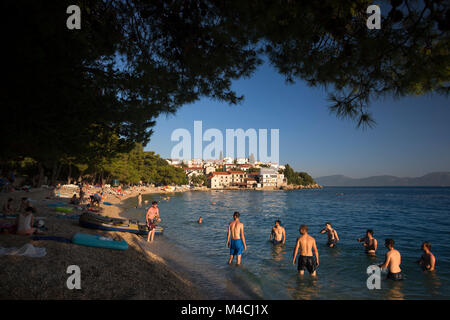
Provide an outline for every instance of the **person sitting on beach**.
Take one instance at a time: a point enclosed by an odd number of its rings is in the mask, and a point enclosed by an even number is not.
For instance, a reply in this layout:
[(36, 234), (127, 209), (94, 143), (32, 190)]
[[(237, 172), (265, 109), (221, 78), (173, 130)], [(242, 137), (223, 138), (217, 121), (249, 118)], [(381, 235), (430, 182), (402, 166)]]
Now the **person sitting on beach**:
[(285, 228), (281, 226), (281, 222), (280, 220), (276, 220), (275, 222), (275, 226), (272, 228), (270, 236), (270, 241), (272, 241), (274, 245), (281, 244), (285, 244), (286, 237), (285, 232)]
[(78, 205), (80, 202), (80, 200), (78, 199), (76, 194), (74, 194), (70, 201), (70, 204)]
[(421, 266), (424, 271), (434, 271), (435, 269), (436, 260), (434, 255), (432, 254), (431, 249), (431, 243), (429, 242), (423, 242), (421, 248), (423, 252), (422, 256), (421, 257), (417, 262)]
[(36, 228), (33, 228), (33, 207), (29, 207), (25, 209), (25, 213), (20, 213), (17, 218), (16, 221), (17, 228), (16, 233), (18, 234), (25, 235), (29, 235), (33, 234), (36, 230)]
[(383, 269), (389, 268), (387, 279), (396, 280), (403, 280), (403, 275), (400, 268), (401, 260), (401, 256), (399, 251), (394, 248), (394, 239), (385, 239), (385, 245), (388, 250), (387, 254), (386, 252), (385, 262), (378, 266)]
[(336, 246), (336, 245), (339, 240), (336, 230), (331, 227), (331, 223), (326, 221), (325, 228), (320, 231), (321, 234), (326, 233), (328, 234), (328, 240), (327, 245), (332, 248)]
[(240, 265), (242, 252), (247, 250), (247, 248), (244, 233), (244, 224), (239, 221), (240, 213), (235, 211), (233, 215), (233, 220), (229, 224), (227, 238), (227, 245), (230, 249), (230, 256), (227, 264), (231, 264), (236, 255), (236, 265)]
[(159, 210), (157, 206), (159, 204), (155, 201), (153, 201), (151, 206), (147, 211), (146, 216), (146, 220), (148, 229), (148, 233), (147, 242), (152, 241), (153, 241), (155, 233), (155, 228), (157, 223), (161, 221), (159, 213)]
[(363, 242), (363, 246), (365, 247), (365, 251), (366, 253), (371, 255), (375, 255), (377, 248), (377, 241), (373, 236), (373, 230), (369, 229), (366, 232), (366, 236), (363, 238), (358, 238), (357, 241), (359, 242)]
[(3, 213), (5, 214), (14, 213), (15, 211), (15, 209), (13, 207), (13, 199), (11, 198), (9, 198), (5, 204), (3, 206)]
[(199, 223), (197, 224), (202, 224), (203, 219), (202, 218), (201, 216), (200, 216), (197, 222)]
[[(319, 265), (319, 256), (317, 248), (315, 239), (308, 234), (308, 229), (307, 225), (301, 225), (299, 229), (301, 236), (297, 238), (297, 240), (293, 255), (293, 263), (295, 266), (295, 263), (298, 251), (300, 250), (300, 252), (297, 269), (300, 275), (304, 275), (305, 267), (312, 276), (316, 276), (317, 275), (316, 271)], [(314, 260), (313, 252), (314, 251), (315, 258)]]
[(27, 197), (23, 197), (22, 199), (21, 197), (21, 204), (20, 202), (19, 212), (25, 212), (25, 211), (29, 206), (30, 208), (30, 202)]
[(100, 206), (100, 205), (102, 198), (98, 193), (93, 194), (95, 195), (90, 196), (91, 202), (91, 204), (92, 206), (97, 205), (95, 206)]

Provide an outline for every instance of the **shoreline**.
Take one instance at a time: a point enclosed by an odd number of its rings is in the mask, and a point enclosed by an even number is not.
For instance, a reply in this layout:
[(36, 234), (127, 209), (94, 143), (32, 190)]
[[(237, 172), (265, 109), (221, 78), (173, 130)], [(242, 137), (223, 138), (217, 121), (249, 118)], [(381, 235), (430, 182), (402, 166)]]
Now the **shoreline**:
[[(0, 256), (0, 267), (7, 276), (2, 278), (2, 288), (0, 292), (0, 299), (135, 299), (202, 300), (208, 297), (205, 288), (201, 288), (192, 282), (193, 279), (187, 276), (191, 266), (187, 265), (181, 268), (153, 252), (142, 237), (131, 233), (88, 229), (80, 226), (77, 219), (67, 219), (72, 215), (77, 215), (83, 212), (73, 209), (72, 214), (63, 215), (46, 206), (53, 202), (65, 202), (68, 207), (77, 207), (69, 204), (70, 198), (61, 198), (45, 199), (52, 190), (42, 188), (0, 194), (0, 204), (5, 203), (8, 198), (13, 198), (15, 208), (22, 197), (30, 198), (37, 212), (34, 216), (44, 219), (47, 230), (43, 236), (55, 236), (70, 239), (77, 232), (92, 234), (97, 234), (116, 239), (122, 239), (128, 242), (129, 248), (124, 251), (112, 250), (82, 246), (48, 240), (32, 240), (32, 236), (0, 233), (1, 247), (9, 248), (14, 247), (20, 248), (28, 242), (35, 247), (46, 249), (46, 256), (39, 258), (34, 258), (19, 256)], [(113, 218), (128, 218), (122, 214), (126, 209), (121, 205), (124, 200), (137, 197), (139, 193), (143, 195), (153, 194), (168, 195), (181, 192), (196, 191), (251, 191), (245, 189), (215, 189), (200, 187), (189, 189), (182, 188), (172, 191), (164, 191), (157, 187), (136, 187), (119, 197), (108, 193), (103, 200), (111, 203), (111, 206), (100, 204), (103, 210), (100, 214)], [(82, 273), (81, 282), (81, 290), (69, 290), (66, 286), (67, 279), (70, 275), (66, 273), (68, 265), (79, 265)], [(277, 189), (257, 189), (252, 191), (289, 191)], [(0, 218), (0, 223), (15, 222), (10, 219)], [(100, 189), (92, 187), (90, 191), (92, 193)]]
[[(172, 300), (201, 300), (206, 298), (205, 294), (182, 274), (172, 269), (163, 258), (143, 248), (140, 237), (130, 233), (87, 229), (80, 226), (77, 219), (69, 219), (64, 215), (60, 215), (46, 205), (55, 201), (68, 203), (70, 199), (62, 198), (51, 200), (45, 198), (48, 194), (48, 190), (34, 189), (29, 192), (20, 191), (0, 194), (0, 200), (2, 204), (10, 197), (15, 199), (15, 206), (21, 197), (29, 197), (37, 211), (35, 216), (43, 218), (48, 229), (44, 235), (63, 237), (69, 239), (77, 232), (97, 234), (116, 239), (122, 239), (128, 242), (129, 248), (124, 251), (104, 249), (46, 240), (32, 240), (32, 236), (0, 233), (1, 247), (21, 247), (28, 242), (36, 247), (46, 248), (46, 256), (38, 258), (5, 255), (0, 257), (0, 268), (3, 274), (0, 299), (82, 299), (130, 299), (137, 300), (142, 299), (157, 300), (161, 299)], [(139, 190), (127, 194), (120, 199), (108, 194), (104, 199), (116, 205), (111, 206), (101, 205), (105, 210), (101, 214), (118, 218), (123, 210), (120, 206), (121, 201), (138, 196)], [(79, 265), (81, 272), (81, 289), (69, 290), (66, 285), (68, 277), (67, 270), (68, 265)], [(145, 194), (160, 193), (155, 190), (146, 190)], [(12, 220), (0, 218), (0, 222), (12, 222)], [(73, 214), (79, 214), (83, 211), (74, 210)]]

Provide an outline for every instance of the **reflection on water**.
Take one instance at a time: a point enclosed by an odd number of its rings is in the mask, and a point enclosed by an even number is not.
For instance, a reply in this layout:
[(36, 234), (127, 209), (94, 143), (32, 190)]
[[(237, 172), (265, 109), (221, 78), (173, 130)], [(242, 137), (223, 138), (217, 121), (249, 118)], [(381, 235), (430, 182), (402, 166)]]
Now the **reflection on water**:
[(403, 293), (403, 285), (405, 280), (400, 281), (396, 281), (386, 280), (388, 288), (387, 293), (386, 291), (385, 299), (390, 300), (404, 300), (405, 298), (404, 294)]
[(317, 277), (311, 277), (307, 274), (302, 275), (298, 275), (296, 279), (296, 286), (294, 291), (292, 294), (293, 298), (299, 300), (310, 300), (319, 298), (320, 286), (319, 282)]
[(271, 249), (271, 254), (274, 261), (280, 261), (284, 260), (286, 252), (286, 248), (285, 245), (273, 245)]
[[(159, 205), (165, 231), (162, 239), (171, 247), (155, 244), (153, 250), (159, 250), (161, 256), (168, 255), (168, 259), (181, 268), (188, 266), (191, 273), (201, 274), (199, 285), (212, 287), (210, 297), (219, 298), (237, 296), (241, 298), (290, 299), (450, 299), (450, 245), (448, 245), (450, 201), (450, 188), (326, 188), (321, 190), (301, 190), (285, 192), (243, 191), (203, 192), (189, 192), (170, 195), (170, 199), (164, 201), (165, 195), (146, 195), (143, 200), (161, 200)], [(382, 290), (369, 290), (366, 285), (368, 266), (382, 263), (386, 252), (385, 248), (379, 245), (376, 256), (367, 255), (357, 239), (369, 228), (374, 230), (374, 235), (380, 245), (387, 238), (393, 238), (402, 256), (402, 269), (406, 280), (397, 282), (387, 281), (383, 272)], [(292, 264), (292, 256), (300, 224), (308, 224), (310, 235), (316, 238), (320, 259), (317, 279), (311, 278), (307, 272), (302, 278), (297, 274), (297, 266)], [(243, 222), (248, 250), (242, 255), (242, 266), (227, 266), (229, 250), (226, 246), (227, 227), (234, 211), (239, 211)], [(436, 273), (423, 273), (415, 262), (421, 254), (419, 247), (424, 239), (431, 242), (438, 261)], [(278, 218), (286, 231), (286, 245), (274, 245), (268, 241), (271, 229)], [(339, 234), (340, 240), (336, 248), (328, 248), (326, 236), (319, 234), (326, 221), (330, 221)], [(136, 199), (128, 199), (125, 204), (129, 208), (125, 216), (144, 220), (145, 208), (133, 208), (136, 204)], [(196, 223), (200, 215), (203, 219), (202, 226)]]

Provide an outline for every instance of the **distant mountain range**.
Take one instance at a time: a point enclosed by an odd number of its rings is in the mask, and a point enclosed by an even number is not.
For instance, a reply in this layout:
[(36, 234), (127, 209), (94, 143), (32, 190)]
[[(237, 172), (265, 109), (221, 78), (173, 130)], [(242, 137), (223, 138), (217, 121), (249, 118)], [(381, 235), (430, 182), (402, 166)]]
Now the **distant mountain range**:
[(319, 185), (326, 186), (450, 186), (450, 172), (433, 172), (420, 177), (410, 178), (402, 178), (394, 176), (384, 175), (356, 179), (341, 175), (334, 175), (315, 178), (315, 180)]

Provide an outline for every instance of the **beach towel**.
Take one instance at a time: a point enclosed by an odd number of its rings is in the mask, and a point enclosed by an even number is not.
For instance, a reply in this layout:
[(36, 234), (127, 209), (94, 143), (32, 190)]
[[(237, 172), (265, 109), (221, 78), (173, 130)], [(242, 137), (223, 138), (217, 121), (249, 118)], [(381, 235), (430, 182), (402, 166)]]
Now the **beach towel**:
[(24, 256), (36, 258), (45, 256), (46, 254), (46, 250), (45, 248), (41, 248), (35, 247), (31, 244), (27, 243), (20, 248), (14, 247), (10, 248), (6, 248), (0, 247), (0, 256), (7, 255)]
[(71, 243), (73, 242), (69, 239), (63, 237), (51, 236), (34, 236), (33, 235), (32, 240), (40, 241), (38, 240), (49, 240), (66, 243)]
[(59, 215), (55, 217), (59, 218), (72, 219), (74, 219), (75, 220), (80, 218), (81, 215)]

